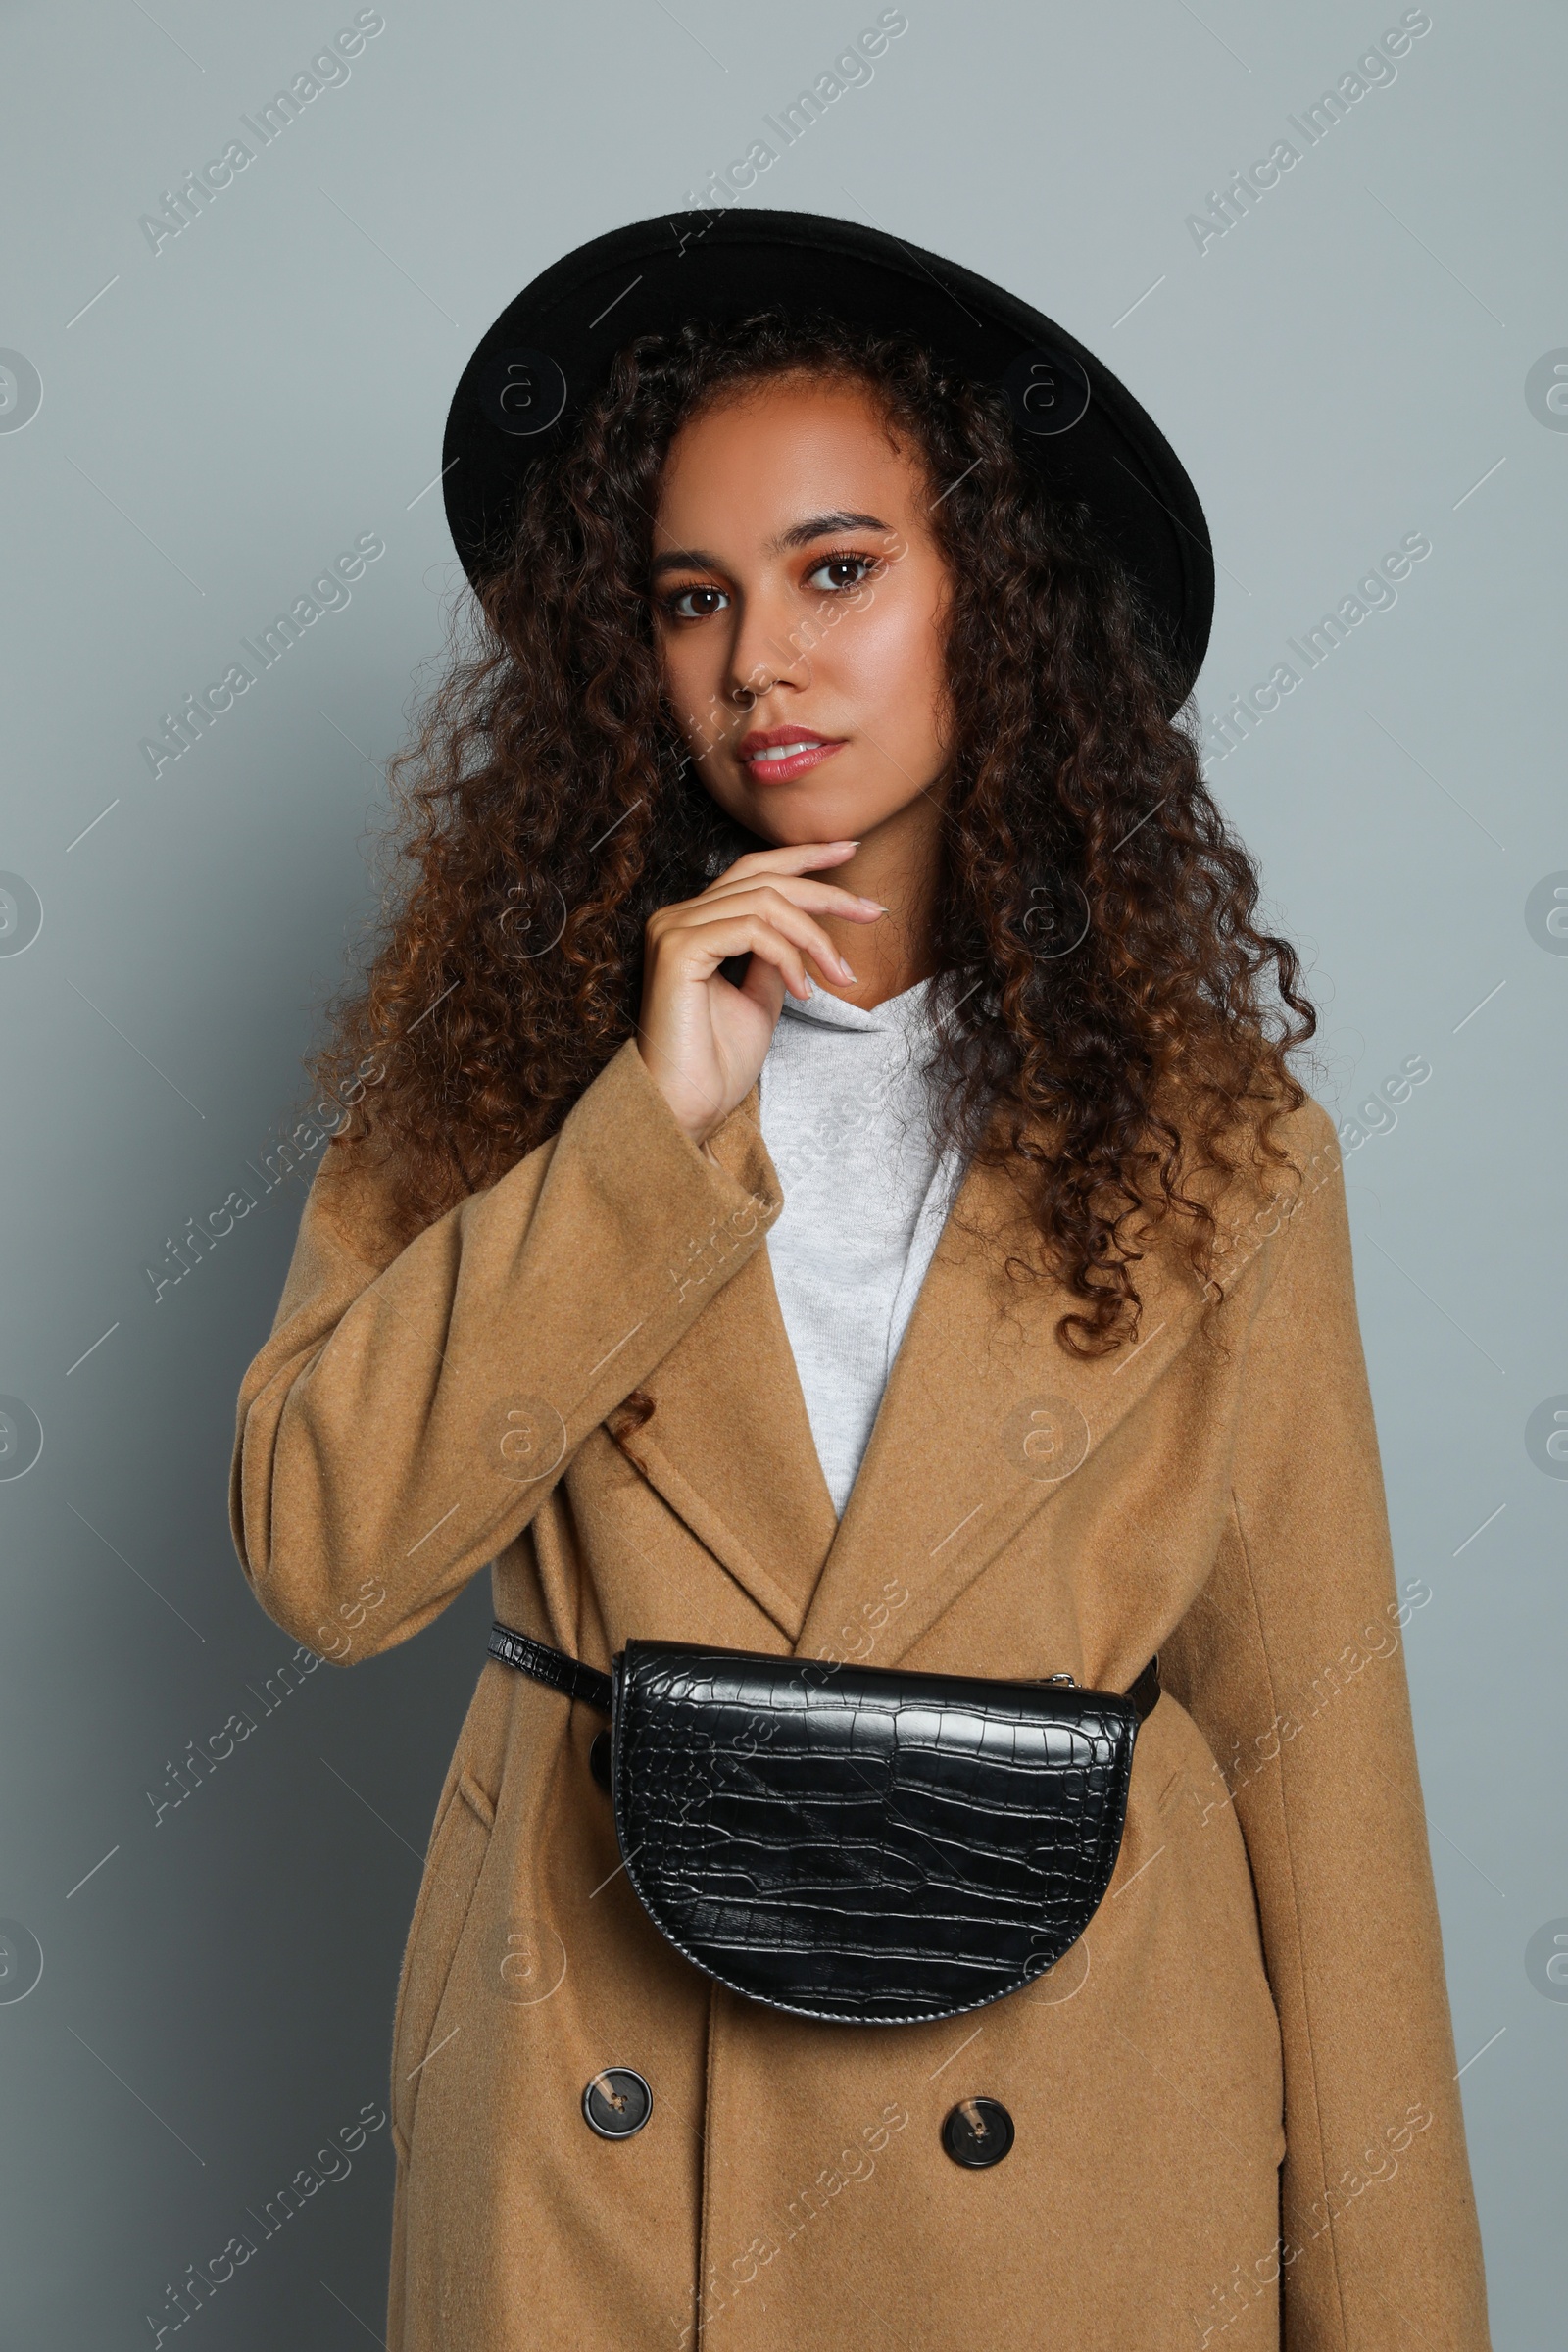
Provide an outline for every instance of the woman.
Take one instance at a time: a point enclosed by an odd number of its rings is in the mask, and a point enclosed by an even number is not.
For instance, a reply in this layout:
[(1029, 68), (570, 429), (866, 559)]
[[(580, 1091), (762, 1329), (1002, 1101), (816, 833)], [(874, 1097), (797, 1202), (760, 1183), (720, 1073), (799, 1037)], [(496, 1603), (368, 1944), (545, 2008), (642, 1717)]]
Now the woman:
[[(469, 363), (448, 431), (448, 514), (478, 593), (477, 643), (448, 675), (415, 755), (406, 887), (377, 958), (316, 1071), (353, 1110), (313, 1183), (276, 1324), (242, 1386), (232, 1490), (234, 1540), (260, 1601), (293, 1635), (345, 1664), (416, 1634), (487, 1563), (501, 1626), (448, 1771), (406, 1956), (394, 2030), (392, 2347), (785, 2345), (1488, 2346), (1484, 2289), (1399, 1637), (1412, 1601), (1395, 1589), (1333, 1129), (1288, 1067), (1312, 1026), (1291, 948), (1255, 925), (1256, 875), (1206, 794), (1181, 710), (1206, 641), (1212, 575), (1192, 485), (1142, 410), (1053, 323), (955, 266), (832, 220), (755, 213), (640, 224), (573, 254), (518, 298)], [(969, 2013), (906, 2024), (822, 2023), (740, 1994), (672, 1948), (638, 1899), (598, 1769), (594, 1675), (631, 1641), (1126, 1691), (1156, 1651), (1162, 1696), (1139, 1729), (1115, 1878), (1056, 1965)]]

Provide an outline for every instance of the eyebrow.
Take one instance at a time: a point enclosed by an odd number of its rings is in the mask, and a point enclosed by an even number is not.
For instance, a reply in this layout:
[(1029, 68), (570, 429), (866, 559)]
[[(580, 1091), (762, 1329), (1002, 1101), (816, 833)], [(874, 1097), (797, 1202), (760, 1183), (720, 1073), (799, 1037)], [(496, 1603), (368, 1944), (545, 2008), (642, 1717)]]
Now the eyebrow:
[[(819, 538), (855, 528), (887, 531), (890, 527), (879, 516), (848, 511), (837, 511), (804, 519), (770, 541), (766, 552), (781, 553), (808, 545)], [(718, 559), (706, 550), (686, 549), (666, 551), (652, 562), (651, 574), (656, 579), (668, 572), (683, 569), (715, 570), (723, 568)]]
[(860, 529), (888, 530), (889, 526), (876, 516), (848, 511), (835, 512), (808, 518), (781, 534), (769, 543), (769, 552), (780, 553), (809, 544), (812, 540), (846, 530)]

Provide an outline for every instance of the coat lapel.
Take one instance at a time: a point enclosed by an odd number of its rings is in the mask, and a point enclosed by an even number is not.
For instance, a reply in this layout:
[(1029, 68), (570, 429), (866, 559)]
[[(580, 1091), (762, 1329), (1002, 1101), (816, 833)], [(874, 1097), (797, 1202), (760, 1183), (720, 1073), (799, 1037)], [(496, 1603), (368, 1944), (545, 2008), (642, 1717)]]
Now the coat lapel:
[[(975, 1162), (966, 1171), (910, 1316), (842, 1523), (838, 1520), (817, 1455), (765, 1246), (716, 1286), (710, 1304), (643, 1387), (655, 1409), (643, 1423), (627, 1405), (609, 1418), (611, 1435), (696, 1537), (756, 1602), (796, 1654), (897, 1664), (1035, 1513), (1046, 1510), (1190, 1341), (1202, 1304), (1197, 1284), (1152, 1249), (1137, 1269), (1144, 1306), (1141, 1341), (1099, 1359), (1077, 1359), (1056, 1343), (1054, 1325), (1071, 1300), (1051, 1276), (1008, 1277), (1007, 1254), (1038, 1265), (1038, 1244), (1009, 1175)], [(756, 1087), (740, 1109), (756, 1122), (760, 1096)]]
[(1057, 1343), (1054, 1327), (1072, 1300), (1048, 1274), (1009, 1279), (1004, 1268), (1009, 1251), (1037, 1266), (1039, 1246), (1007, 1172), (971, 1164), (915, 1303), (858, 1473), (796, 1645), (798, 1653), (892, 1666), (904, 1656), (1035, 1514), (1047, 1510), (1190, 1342), (1202, 1303), (1197, 1284), (1152, 1249), (1137, 1268), (1143, 1310), (1141, 1341), (1096, 1360), (1073, 1357)]
[[(610, 1434), (689, 1529), (768, 1616), (788, 1646), (796, 1642), (839, 1522), (816, 1450), (764, 1244), (727, 1280), (720, 1260), (713, 1265), (714, 1296), (685, 1336), (643, 1386), (655, 1408), (643, 1423), (627, 1405), (609, 1417)], [(756, 1087), (740, 1109), (756, 1123), (760, 1094)], [(724, 1165), (733, 1156), (715, 1137), (714, 1152)]]

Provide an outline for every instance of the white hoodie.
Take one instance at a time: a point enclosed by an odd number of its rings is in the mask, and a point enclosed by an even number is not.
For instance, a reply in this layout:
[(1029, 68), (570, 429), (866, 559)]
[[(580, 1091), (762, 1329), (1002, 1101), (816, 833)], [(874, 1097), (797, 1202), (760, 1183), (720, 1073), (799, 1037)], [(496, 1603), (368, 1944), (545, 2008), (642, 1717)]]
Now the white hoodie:
[(783, 1189), (784, 1206), (765, 1241), (776, 1290), (826, 1483), (841, 1518), (871, 1433), (886, 1382), (963, 1169), (960, 1154), (937, 1155), (931, 1136), (924, 1068), (936, 1045), (929, 1012), (930, 981), (923, 981), (868, 1011), (811, 985), (806, 1004), (787, 995), (760, 1075), (760, 1127)]

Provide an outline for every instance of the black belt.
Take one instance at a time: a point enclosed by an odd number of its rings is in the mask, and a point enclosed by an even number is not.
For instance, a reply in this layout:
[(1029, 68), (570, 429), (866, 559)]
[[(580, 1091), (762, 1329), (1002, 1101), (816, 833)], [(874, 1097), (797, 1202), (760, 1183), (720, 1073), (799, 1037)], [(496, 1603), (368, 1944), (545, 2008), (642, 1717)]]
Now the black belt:
[(612, 1678), (498, 1621), (493, 1624), (487, 1645), (489, 1654), (576, 1701), (589, 1704), (610, 1717), (612, 1711)]
[[(613, 1678), (496, 1620), (487, 1642), (488, 1653), (574, 1700), (590, 1705), (609, 1717), (613, 1713)], [(1125, 1693), (1141, 1721), (1148, 1716), (1161, 1693), (1157, 1655), (1152, 1657)], [(1041, 1679), (1053, 1685), (1073, 1686), (1071, 1677), (1054, 1676)]]

